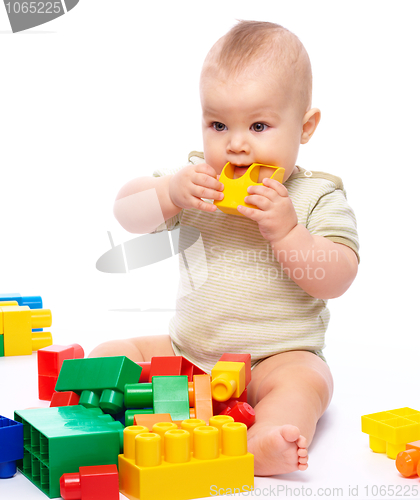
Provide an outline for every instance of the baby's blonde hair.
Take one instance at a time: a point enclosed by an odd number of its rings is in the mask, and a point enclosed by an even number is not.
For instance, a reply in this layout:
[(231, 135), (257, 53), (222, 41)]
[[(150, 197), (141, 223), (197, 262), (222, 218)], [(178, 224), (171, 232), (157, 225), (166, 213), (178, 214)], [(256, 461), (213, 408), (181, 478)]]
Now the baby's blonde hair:
[(282, 26), (269, 22), (239, 20), (235, 26), (215, 43), (209, 52), (203, 65), (202, 76), (216, 72), (227, 78), (232, 77), (237, 77), (251, 66), (256, 63), (283, 76), (291, 77), (295, 92), (305, 111), (310, 108), (312, 93), (312, 74), (310, 60), (305, 48), (298, 37)]

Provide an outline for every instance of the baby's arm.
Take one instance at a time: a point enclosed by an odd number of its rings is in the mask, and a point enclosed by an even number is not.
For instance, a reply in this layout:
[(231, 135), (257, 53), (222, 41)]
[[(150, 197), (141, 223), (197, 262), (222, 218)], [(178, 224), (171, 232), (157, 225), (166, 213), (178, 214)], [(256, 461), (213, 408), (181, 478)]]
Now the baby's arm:
[(312, 235), (302, 224), (297, 224), (284, 238), (271, 244), (275, 257), (282, 266), (286, 274), (311, 296), (322, 299), (328, 299), (341, 296), (350, 286), (356, 276), (358, 268), (358, 262), (355, 252), (349, 247), (343, 244), (336, 243), (322, 236)]
[(205, 211), (214, 211), (218, 207), (202, 201), (201, 198), (216, 199), (223, 199), (223, 185), (218, 181), (215, 170), (207, 164), (203, 163), (198, 165), (188, 165), (175, 174), (161, 177), (143, 177), (134, 179), (123, 186), (117, 196), (114, 206), (114, 214), (119, 223), (129, 232), (142, 234), (153, 232), (160, 223), (169, 219), (178, 213), (184, 208), (195, 208)]
[(285, 187), (275, 180), (266, 178), (263, 182), (263, 186), (252, 186), (248, 188), (249, 196), (245, 197), (245, 202), (256, 205), (259, 210), (241, 206), (237, 207), (239, 212), (257, 222), (262, 236), (270, 242), (275, 257), (286, 274), (307, 293), (315, 298), (328, 299), (340, 296), (348, 289), (357, 274), (358, 262), (354, 251), (343, 244), (336, 243), (322, 236), (311, 234), (307, 228), (298, 223), (297, 216), (291, 200)]

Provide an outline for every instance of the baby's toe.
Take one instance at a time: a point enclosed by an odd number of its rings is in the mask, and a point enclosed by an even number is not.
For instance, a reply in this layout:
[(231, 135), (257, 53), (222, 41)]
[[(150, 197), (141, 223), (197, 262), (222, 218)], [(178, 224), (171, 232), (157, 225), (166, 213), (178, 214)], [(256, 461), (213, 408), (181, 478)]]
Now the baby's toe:
[(307, 448), (307, 440), (304, 436), (300, 435), (299, 436), (297, 440), (297, 446), (300, 448)]
[(308, 450), (305, 448), (299, 448), (297, 454), (298, 452), (298, 457), (307, 457), (308, 455)]
[(308, 468), (308, 464), (299, 464), (298, 467), (299, 470), (303, 471), (307, 469)]
[(299, 457), (299, 459), (298, 460), (299, 464), (303, 465), (307, 464), (308, 461), (308, 457)]
[(300, 438), (300, 434), (299, 430), (296, 426), (290, 425), (285, 425), (280, 428), (280, 433), (285, 440), (286, 441), (291, 443), (292, 442), (297, 442)]

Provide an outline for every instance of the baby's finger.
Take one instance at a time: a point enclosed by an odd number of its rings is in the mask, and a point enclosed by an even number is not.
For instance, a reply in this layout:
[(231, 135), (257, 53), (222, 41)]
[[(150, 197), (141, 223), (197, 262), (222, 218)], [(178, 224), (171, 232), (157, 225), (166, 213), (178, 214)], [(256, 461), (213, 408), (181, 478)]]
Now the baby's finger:
[(260, 209), (261, 210), (268, 210), (270, 206), (271, 202), (267, 197), (258, 195), (249, 195), (251, 196), (246, 196), (244, 200), (247, 204), (253, 205)]
[(197, 185), (193, 184), (192, 186), (191, 193), (194, 197), (198, 198), (202, 198), (214, 200), (221, 200), (224, 198), (224, 194), (220, 191), (215, 189), (212, 189)]
[(237, 210), (243, 215), (250, 219), (255, 221), (257, 223), (261, 221), (264, 215), (263, 211), (261, 210), (249, 208), (242, 205), (238, 205)]
[(219, 191), (222, 191), (224, 188), (223, 184), (220, 182), (215, 178), (207, 174), (203, 173), (195, 173), (195, 174), (191, 179), (194, 184), (200, 187), (212, 189)]
[(213, 212), (217, 210), (217, 206), (211, 203), (207, 202), (204, 201), (199, 198), (194, 198), (192, 204), (194, 209), (195, 208), (202, 211), (209, 212)]
[(269, 178), (266, 178), (262, 180), (264, 185), (273, 189), (281, 196), (286, 197), (288, 196), (288, 192), (286, 187), (277, 181), (273, 179)]

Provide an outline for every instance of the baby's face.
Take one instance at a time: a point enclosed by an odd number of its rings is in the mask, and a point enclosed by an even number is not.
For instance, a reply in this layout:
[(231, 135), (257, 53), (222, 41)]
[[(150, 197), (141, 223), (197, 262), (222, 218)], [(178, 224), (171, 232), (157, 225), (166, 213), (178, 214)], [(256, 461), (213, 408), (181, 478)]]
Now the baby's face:
[[(220, 174), (225, 164), (229, 162), (234, 165), (235, 178), (240, 177), (252, 163), (260, 163), (285, 168), (284, 182), (294, 171), (302, 135), (302, 107), (298, 105), (288, 82), (277, 79), (267, 70), (261, 70), (259, 76), (242, 74), (239, 78), (224, 80), (214, 76), (206, 75), (201, 82), (201, 100), (203, 112), (203, 136), (205, 161)], [(272, 169), (267, 169), (267, 175), (260, 175), (259, 183), (264, 177), (272, 175)]]

